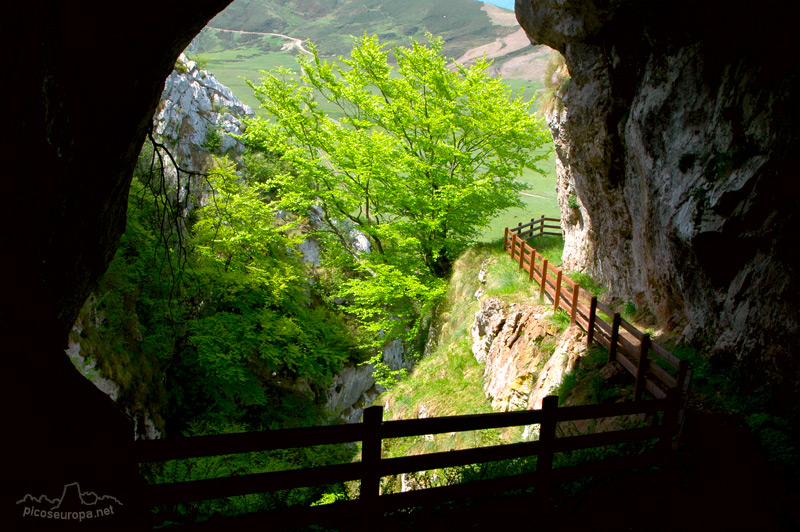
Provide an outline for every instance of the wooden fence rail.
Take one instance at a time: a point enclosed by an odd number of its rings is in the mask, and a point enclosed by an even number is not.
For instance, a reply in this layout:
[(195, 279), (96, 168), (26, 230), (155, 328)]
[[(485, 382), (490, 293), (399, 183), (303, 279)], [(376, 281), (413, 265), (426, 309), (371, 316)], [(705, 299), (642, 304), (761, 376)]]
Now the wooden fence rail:
[[(533, 410), (406, 420), (383, 421), (383, 407), (376, 406), (365, 409), (362, 423), (354, 424), (134, 442), (132, 452), (135, 462), (140, 464), (215, 455), (223, 455), (360, 441), (363, 460), (357, 462), (292, 470), (143, 486), (140, 498), (146, 506), (170, 505), (195, 501), (352, 481), (360, 481), (359, 511), (382, 511), (516, 489), (535, 487), (545, 494), (551, 484), (608, 471), (657, 464), (669, 457), (676, 428), (677, 394), (671, 394), (669, 398), (651, 401), (567, 407), (558, 407), (558, 397), (545, 397), (541, 410)], [(383, 459), (382, 444), (386, 439), (539, 424), (539, 439), (535, 441)], [(392, 494), (380, 494), (380, 478), (391, 475), (536, 456), (535, 471), (504, 477)], [(553, 469), (554, 454), (564, 452), (643, 440), (656, 442), (655, 449), (648, 452), (607, 461), (593, 462)], [(556, 429), (559, 423), (579, 420), (629, 416), (647, 414), (650, 421), (646, 426), (590, 434), (558, 435)], [(354, 501), (329, 505), (352, 509)], [(303, 516), (307, 514), (323, 507), (303, 508)], [(295, 516), (291, 522), (296, 526), (300, 523)]]
[(548, 218), (543, 215), (538, 219), (533, 219), (528, 223), (519, 225), (513, 228), (506, 228), (506, 238), (508, 238), (508, 233), (512, 232), (516, 233), (518, 237), (525, 239), (529, 239), (536, 236), (548, 235), (557, 236), (564, 236), (560, 224), (560, 219), (552, 218)]
[(529, 273), (529, 280), (538, 282), (540, 289), (540, 299), (546, 295), (552, 300), (554, 312), (562, 309), (569, 313), (571, 325), (577, 323), (587, 334), (587, 343), (596, 342), (609, 350), (609, 362), (616, 360), (635, 377), (634, 400), (639, 401), (646, 390), (659, 399), (665, 398), (669, 390), (676, 389), (685, 394), (688, 389), (691, 373), (687, 361), (679, 359), (650, 338), (649, 334), (643, 333), (569, 278), (526, 242), (526, 237), (537, 236), (532, 227), (544, 227), (544, 222), (554, 220), (543, 218), (512, 228), (505, 228), (504, 248), (518, 264), (520, 269)]

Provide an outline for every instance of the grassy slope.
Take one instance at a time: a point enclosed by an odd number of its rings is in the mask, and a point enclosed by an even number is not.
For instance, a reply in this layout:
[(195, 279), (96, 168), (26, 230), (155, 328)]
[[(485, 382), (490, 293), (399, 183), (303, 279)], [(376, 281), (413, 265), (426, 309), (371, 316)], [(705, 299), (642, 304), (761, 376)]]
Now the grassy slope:
[[(500, 297), (509, 302), (517, 301), (524, 302), (538, 301), (538, 289), (506, 254), (498, 243), (484, 243), (475, 246), (463, 254), (455, 264), (445, 301), (439, 311), (437, 322), (440, 327), (440, 333), (431, 355), (420, 361), (411, 375), (383, 395), (378, 401), (389, 409), (388, 416), (398, 419), (416, 416), (422, 403), (429, 416), (439, 416), (491, 412), (490, 402), (485, 398), (482, 386), (483, 366), (475, 360), (471, 349), (472, 341), (470, 329), (481, 303), (473, 296), (482, 285), (478, 280), (478, 272), (485, 266), (487, 273), (487, 282), (483, 286), (486, 296)], [(546, 237), (534, 240), (547, 256), (552, 257), (559, 264), (563, 242), (558, 237)]]
[(539, 167), (546, 173), (543, 175), (531, 170), (525, 169), (520, 180), (527, 185), (526, 193), (520, 196), (524, 207), (509, 209), (493, 220), (484, 230), (478, 240), (486, 242), (492, 242), (502, 238), (505, 227), (513, 227), (520, 224), (529, 222), (531, 218), (538, 218), (543, 215), (549, 217), (560, 218), (560, 211), (557, 202), (555, 164), (555, 156), (549, 147), (542, 153), (548, 153), (547, 159), (539, 163)]
[[(525, 278), (497, 245), (482, 244), (468, 251), (457, 261), (446, 298), (437, 320), (442, 328), (432, 355), (420, 361), (411, 374), (377, 400), (387, 408), (387, 417), (403, 419), (418, 417), (422, 405), (428, 417), (492, 412), (491, 406), (484, 394), (482, 384), (483, 366), (476, 361), (472, 353), (470, 328), (480, 303), (472, 296), (480, 285), (476, 276), (485, 260), (492, 262), (487, 289), (488, 294), (526, 293), (530, 286)], [(415, 454), (437, 450), (472, 447), (516, 440), (520, 430), (494, 430), (435, 436), (430, 442), (421, 437), (395, 440), (386, 448), (388, 455)]]

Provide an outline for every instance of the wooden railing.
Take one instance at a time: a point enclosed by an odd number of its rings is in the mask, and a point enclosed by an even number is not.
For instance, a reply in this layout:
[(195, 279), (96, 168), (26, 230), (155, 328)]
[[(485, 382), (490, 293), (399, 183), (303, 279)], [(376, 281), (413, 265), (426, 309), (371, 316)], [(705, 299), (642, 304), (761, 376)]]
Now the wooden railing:
[[(352, 512), (383, 512), (395, 509), (533, 487), (537, 495), (548, 494), (550, 485), (587, 476), (661, 463), (670, 456), (676, 425), (677, 401), (674, 393), (668, 399), (599, 405), (559, 407), (557, 396), (545, 397), (541, 410), (533, 410), (406, 420), (384, 421), (382, 406), (365, 408), (363, 422), (354, 424), (135, 442), (132, 450), (135, 461), (141, 464), (169, 460), (354, 442), (361, 442), (362, 458), (360, 462), (192, 481), (144, 486), (139, 496), (146, 506), (171, 505), (195, 501), (352, 481), (360, 482), (360, 499), (301, 509), (300, 513), (293, 512), (288, 522), (294, 526), (342, 516)], [(527, 442), (390, 458), (382, 457), (382, 443), (387, 439), (537, 424), (540, 428), (538, 441)], [(383, 477), (405, 473), (536, 456), (535, 471), (510, 476), (391, 494), (381, 494), (379, 480)], [(558, 468), (557, 453), (651, 439), (653, 449), (644, 453)], [(591, 434), (568, 435), (558, 434), (557, 424), (571, 421), (646, 414), (648, 422), (637, 427)], [(273, 529), (279, 522), (271, 512), (268, 521)]]
[(513, 228), (506, 228), (506, 238), (508, 238), (508, 232), (514, 232), (519, 237), (525, 240), (538, 236), (548, 235), (559, 236), (563, 235), (560, 225), (560, 220), (555, 218), (547, 218), (543, 215), (538, 219), (533, 219), (528, 223), (519, 225)]
[(683, 395), (687, 391), (691, 375), (687, 360), (680, 360), (663, 347), (651, 339), (650, 335), (640, 331), (564, 274), (561, 269), (551, 264), (519, 235), (525, 233), (529, 223), (511, 229), (505, 228), (504, 248), (518, 264), (520, 269), (529, 273), (529, 280), (538, 282), (540, 289), (540, 299), (547, 295), (553, 302), (553, 311), (562, 309), (569, 313), (571, 325), (577, 323), (587, 334), (587, 344), (595, 341), (608, 349), (610, 362), (616, 360), (635, 377), (634, 400), (640, 400), (644, 391), (649, 391), (655, 398), (665, 398), (669, 389), (678, 389)]

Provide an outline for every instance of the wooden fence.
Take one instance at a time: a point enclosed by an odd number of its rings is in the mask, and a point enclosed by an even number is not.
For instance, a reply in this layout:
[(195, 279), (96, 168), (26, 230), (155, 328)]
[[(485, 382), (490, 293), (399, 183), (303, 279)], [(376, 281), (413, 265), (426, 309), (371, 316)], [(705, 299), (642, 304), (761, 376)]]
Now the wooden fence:
[(668, 390), (676, 389), (685, 395), (692, 374), (687, 361), (681, 360), (650, 338), (649, 334), (643, 333), (573, 281), (526, 242), (525, 237), (531, 224), (524, 224), (512, 229), (506, 228), (504, 238), (504, 248), (518, 264), (520, 269), (529, 273), (529, 280), (537, 282), (540, 286), (540, 299), (547, 295), (553, 302), (553, 311), (564, 309), (570, 316), (570, 323), (579, 325), (587, 334), (587, 345), (595, 341), (608, 349), (610, 362), (616, 360), (635, 377), (634, 401), (640, 400), (644, 391), (648, 391), (655, 397), (661, 399), (666, 397)]
[(528, 223), (519, 225), (513, 228), (506, 228), (506, 239), (509, 232), (515, 232), (517, 236), (526, 240), (538, 236), (548, 235), (557, 236), (563, 236), (562, 230), (560, 226), (560, 220), (555, 218), (547, 218), (543, 215), (538, 219), (533, 219)]
[[(383, 407), (377, 406), (365, 409), (362, 423), (353, 424), (134, 442), (132, 452), (137, 464), (216, 455), (223, 455), (352, 442), (361, 442), (362, 458), (360, 462), (174, 483), (143, 486), (139, 498), (147, 506), (171, 505), (195, 501), (354, 481), (360, 482), (360, 498), (282, 514), (292, 526), (321, 522), (357, 512), (375, 515), (395, 509), (534, 487), (537, 495), (548, 494), (550, 485), (583, 477), (662, 463), (670, 456), (676, 427), (677, 395), (672, 392), (667, 399), (599, 405), (559, 407), (557, 396), (545, 397), (541, 410), (533, 410), (406, 420), (383, 421)], [(540, 428), (538, 441), (526, 442), (391, 458), (382, 457), (382, 444), (386, 439), (537, 424)], [(535, 471), (510, 476), (391, 494), (380, 494), (381, 477), (405, 473), (536, 456)], [(554, 457), (558, 453), (645, 440), (653, 441), (652, 449), (645, 453), (562, 467), (554, 467)], [(636, 427), (591, 434), (558, 435), (557, 427), (560, 422), (645, 414), (650, 422)], [(264, 517), (273, 529), (279, 524), (281, 515), (273, 512)]]

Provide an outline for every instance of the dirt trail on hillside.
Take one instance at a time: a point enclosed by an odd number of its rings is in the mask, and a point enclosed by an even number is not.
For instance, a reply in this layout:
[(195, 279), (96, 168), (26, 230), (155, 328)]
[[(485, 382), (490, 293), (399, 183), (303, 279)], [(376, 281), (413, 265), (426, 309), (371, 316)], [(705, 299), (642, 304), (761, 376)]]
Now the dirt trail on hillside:
[(485, 54), (490, 59), (499, 57), (530, 46), (529, 39), (521, 27), (519, 30), (508, 36), (499, 38), (492, 42), (469, 50), (456, 60), (457, 62), (462, 63), (481, 57)]
[(289, 50), (293, 48), (296, 48), (305, 53), (313, 56), (313, 54), (303, 46), (304, 39), (302, 39), (279, 33), (263, 32), (240, 30), (235, 30), (219, 28), (211, 26), (205, 26), (209, 29), (220, 31), (225, 31), (240, 34), (247, 34), (282, 37), (291, 41), (282, 47), (282, 50)]

